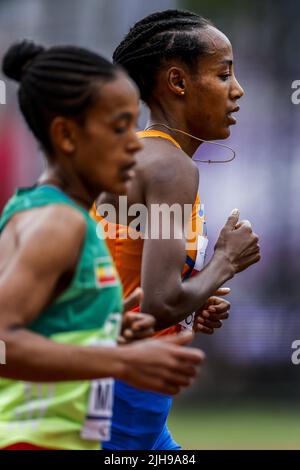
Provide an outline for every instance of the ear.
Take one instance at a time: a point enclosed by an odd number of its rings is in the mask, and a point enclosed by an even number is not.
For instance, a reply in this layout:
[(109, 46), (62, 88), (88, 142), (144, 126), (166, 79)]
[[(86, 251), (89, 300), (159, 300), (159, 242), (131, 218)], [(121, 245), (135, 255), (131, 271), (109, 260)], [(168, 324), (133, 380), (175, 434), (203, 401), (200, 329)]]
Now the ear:
[(50, 135), (53, 146), (62, 152), (66, 154), (71, 154), (75, 152), (76, 146), (76, 126), (75, 122), (67, 118), (61, 117), (55, 117), (51, 123), (50, 128)]
[(173, 66), (168, 69), (167, 74), (168, 86), (170, 90), (174, 93), (179, 96), (181, 96), (185, 95), (186, 91), (186, 83), (187, 83), (185, 71), (182, 68)]

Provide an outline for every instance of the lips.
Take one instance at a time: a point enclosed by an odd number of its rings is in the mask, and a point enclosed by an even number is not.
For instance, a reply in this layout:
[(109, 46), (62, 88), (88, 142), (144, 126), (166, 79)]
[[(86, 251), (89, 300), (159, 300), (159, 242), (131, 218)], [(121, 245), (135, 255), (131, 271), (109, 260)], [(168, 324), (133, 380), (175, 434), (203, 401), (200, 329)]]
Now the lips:
[(231, 125), (232, 124), (236, 124), (236, 118), (232, 116), (232, 113), (238, 112), (240, 108), (241, 107), (237, 106), (236, 107), (227, 112), (226, 115)]
[(136, 164), (136, 162), (134, 162), (129, 165), (126, 165), (128, 166), (122, 168), (121, 173), (121, 177), (123, 181), (127, 181), (132, 179), (134, 177), (135, 173), (134, 168)]

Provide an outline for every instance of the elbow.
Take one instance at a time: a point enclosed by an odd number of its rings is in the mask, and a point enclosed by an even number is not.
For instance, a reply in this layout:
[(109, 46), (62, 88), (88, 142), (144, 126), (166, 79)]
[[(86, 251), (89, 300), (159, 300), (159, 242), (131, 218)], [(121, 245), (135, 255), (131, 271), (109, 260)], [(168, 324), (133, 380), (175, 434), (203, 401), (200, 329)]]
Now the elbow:
[(142, 308), (142, 312), (150, 314), (154, 316), (156, 320), (155, 329), (156, 331), (176, 325), (180, 321), (184, 318), (185, 314), (184, 312), (181, 312), (181, 293), (176, 293), (176, 295), (161, 297), (163, 296), (153, 295), (149, 296), (145, 295), (141, 308)]

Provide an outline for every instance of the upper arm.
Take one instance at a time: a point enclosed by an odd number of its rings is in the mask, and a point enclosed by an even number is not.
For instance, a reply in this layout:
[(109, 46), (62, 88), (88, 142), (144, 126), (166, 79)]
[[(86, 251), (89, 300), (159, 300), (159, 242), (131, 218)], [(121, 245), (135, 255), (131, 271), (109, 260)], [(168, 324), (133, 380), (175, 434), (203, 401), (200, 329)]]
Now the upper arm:
[(23, 326), (32, 322), (51, 299), (58, 282), (62, 275), (74, 269), (79, 255), (85, 232), (85, 222), (83, 216), (75, 210), (67, 206), (50, 206), (40, 211), (33, 210), (22, 216), (21, 224), (16, 224), (17, 238), (16, 247), (0, 277), (0, 327)]
[[(198, 172), (191, 160), (184, 154), (177, 150), (176, 155), (171, 155), (158, 161), (151, 171), (147, 172), (145, 184), (145, 199), (150, 219), (157, 221), (158, 205), (166, 204), (163, 213), (163, 223), (159, 223), (159, 229), (150, 222), (150, 229), (144, 242), (142, 262), (141, 284), (144, 290), (143, 310), (156, 315), (171, 306), (176, 304), (176, 300), (181, 293), (182, 282), (181, 277), (186, 257), (184, 230), (191, 214), (198, 188)], [(167, 232), (171, 221), (171, 232)], [(173, 206), (173, 211), (168, 210)]]

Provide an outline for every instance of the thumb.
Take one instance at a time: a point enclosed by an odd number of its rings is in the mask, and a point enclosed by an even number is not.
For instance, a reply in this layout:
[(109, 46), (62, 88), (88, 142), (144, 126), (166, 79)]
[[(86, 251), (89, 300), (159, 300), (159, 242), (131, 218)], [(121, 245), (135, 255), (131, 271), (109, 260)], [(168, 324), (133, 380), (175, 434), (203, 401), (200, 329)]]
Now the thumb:
[(135, 307), (137, 307), (141, 303), (143, 296), (143, 289), (139, 287), (138, 287), (124, 300), (123, 305), (123, 312), (129, 311), (130, 310)]
[(219, 288), (214, 294), (214, 296), (225, 296), (229, 294), (230, 294), (231, 290), (230, 288), (222, 287), (224, 288)]
[(175, 335), (171, 335), (167, 337), (166, 337), (165, 341), (175, 344), (184, 346), (185, 345), (190, 344), (194, 336), (193, 332), (189, 331), (190, 332), (185, 332)]
[(225, 225), (225, 227), (229, 229), (234, 230), (237, 224), (239, 219), (240, 213), (239, 209), (233, 209), (233, 210), (230, 215)]

